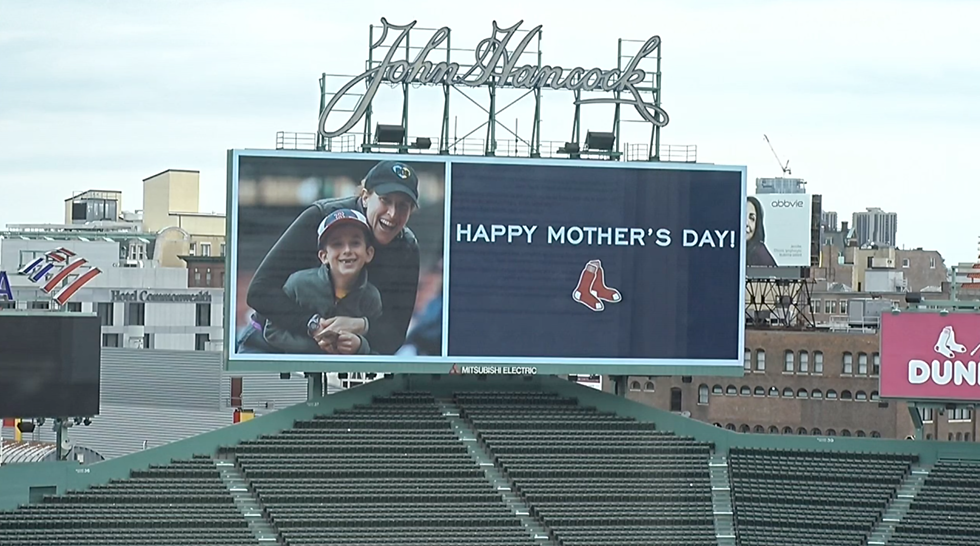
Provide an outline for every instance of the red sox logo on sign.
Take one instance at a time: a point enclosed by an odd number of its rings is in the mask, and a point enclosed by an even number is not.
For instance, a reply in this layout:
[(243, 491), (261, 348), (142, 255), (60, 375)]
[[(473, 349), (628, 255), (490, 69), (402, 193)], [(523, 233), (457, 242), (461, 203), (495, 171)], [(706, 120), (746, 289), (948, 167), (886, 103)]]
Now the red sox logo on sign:
[(580, 303), (596, 313), (605, 310), (605, 303), (619, 303), (622, 299), (622, 295), (617, 289), (608, 287), (605, 283), (605, 272), (600, 260), (589, 260), (580, 274), (578, 284), (572, 294), (573, 301)]

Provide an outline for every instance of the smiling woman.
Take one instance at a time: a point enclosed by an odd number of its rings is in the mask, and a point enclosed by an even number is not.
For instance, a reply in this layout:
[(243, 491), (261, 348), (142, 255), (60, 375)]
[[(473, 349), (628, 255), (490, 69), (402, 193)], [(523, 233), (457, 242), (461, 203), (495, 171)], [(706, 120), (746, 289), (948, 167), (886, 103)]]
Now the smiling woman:
[[(430, 184), (444, 185), (444, 167), (437, 163), (412, 165), (394, 160), (374, 163), (364, 176), (354, 195), (316, 200), (298, 215), (260, 261), (247, 287), (247, 305), (254, 311), (239, 330), (237, 349), (238, 353), (393, 354), (402, 346), (415, 308), (420, 272), (420, 244), (408, 223), (420, 204), (420, 176)], [(311, 171), (321, 171), (322, 180), (351, 178), (353, 169), (364, 171), (366, 161), (331, 161), (311, 163)], [(252, 178), (258, 184), (271, 183), (289, 176), (274, 163), (261, 166)], [(240, 265), (248, 244), (240, 227), (238, 250)], [(255, 207), (255, 216), (269, 215), (268, 207)], [(258, 221), (242, 210), (239, 222)], [(296, 172), (293, 177), (313, 174)]]

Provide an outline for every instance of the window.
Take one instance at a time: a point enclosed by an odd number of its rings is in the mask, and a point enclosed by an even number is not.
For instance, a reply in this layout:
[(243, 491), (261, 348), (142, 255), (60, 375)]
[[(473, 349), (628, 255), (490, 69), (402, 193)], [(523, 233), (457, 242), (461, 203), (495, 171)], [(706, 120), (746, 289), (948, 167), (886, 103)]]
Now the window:
[(801, 427), (797, 430), (797, 434), (800, 435), (806, 435), (808, 434), (807, 429)]
[(814, 374), (823, 374), (823, 353), (820, 351), (816, 351), (813, 353), (814, 359)]
[(655, 385), (653, 381), (646, 381), (644, 385), (644, 390), (648, 392), (654, 392), (655, 390)]
[(735, 431), (736, 429), (735, 425), (733, 424), (728, 424), (725, 426), (726, 430)]
[(756, 351), (756, 371), (765, 371), (765, 351), (761, 349)]
[(203, 256), (211, 256), (211, 243), (207, 242), (200, 244), (200, 255)]
[(199, 268), (194, 268), (193, 275), (193, 286), (201, 286), (201, 273)]
[(852, 393), (848, 390), (843, 390), (840, 395), (840, 399), (843, 400), (852, 400)]
[(701, 384), (698, 389), (698, 404), (703, 405), (708, 404), (709, 390), (707, 384)]
[(765, 432), (765, 431), (764, 427), (760, 425), (756, 425), (753, 430), (754, 434), (755, 433), (761, 434)]
[(822, 399), (823, 397), (823, 392), (819, 389), (814, 389), (811, 393), (811, 398), (816, 399)]
[(797, 392), (797, 398), (805, 399), (808, 398), (808, 393), (806, 389), (800, 388)]
[(208, 303), (198, 303), (196, 306), (196, 326), (201, 327), (207, 327), (211, 326), (211, 305)]
[(904, 258), (903, 260), (902, 258), (902, 267), (905, 268), (909, 268), (910, 266), (910, 261), (908, 258)]
[(145, 326), (145, 303), (131, 303), (126, 304), (124, 321), (124, 325), (129, 326)]
[(748, 386), (742, 386), (740, 389), (740, 395), (743, 396), (751, 396), (751, 388)]
[(728, 385), (726, 389), (726, 395), (733, 396), (737, 395), (737, 388), (733, 385)]
[(867, 375), (868, 371), (868, 355), (865, 353), (859, 353), (858, 358), (858, 375)]
[(799, 373), (808, 373), (809, 369), (809, 353), (806, 351), (801, 351), (799, 355)]
[(102, 339), (102, 347), (120, 347), (120, 334), (113, 333), (111, 334), (103, 334)]
[(813, 428), (811, 434), (817, 436), (818, 436), (822, 434), (821, 430), (818, 428)]
[(769, 389), (768, 395), (771, 397), (778, 397), (779, 395), (779, 390), (774, 386)]
[(793, 351), (787, 350), (784, 356), (784, 372), (790, 373), (794, 372), (794, 355)]
[(782, 433), (785, 435), (792, 435), (793, 433), (793, 429), (790, 427), (784, 427)]
[(744, 353), (744, 357), (743, 368), (747, 371), (751, 371), (752, 367), (752, 354), (750, 349), (746, 349)]
[(722, 386), (717, 384), (712, 387), (712, 394), (715, 395), (721, 395), (725, 392), (724, 391)]
[(825, 435), (829, 437), (836, 436), (836, 431), (833, 429), (827, 429)]
[(197, 246), (195, 242), (191, 242), (189, 245), (189, 255), (193, 256), (196, 255), (197, 251)]
[(222, 256), (222, 257), (226, 255), (226, 243), (220, 243), (219, 249), (220, 251), (220, 256)]
[(880, 376), (880, 353), (873, 353), (872, 358), (872, 376)]
[(836, 391), (832, 389), (828, 389), (826, 393), (826, 399), (830, 400), (834, 400), (838, 399), (838, 396)]
[(0, 299), (0, 309), (15, 309), (16, 307), (16, 302), (12, 300), (2, 299)]
[(876, 431), (872, 431), (871, 433), (871, 437), (874, 438), (879, 438), (881, 437), (879, 432)]
[[(207, 350), (207, 346), (211, 336), (207, 333), (199, 333), (195, 335), (195, 350), (202, 351)], [(639, 384), (638, 382), (634, 382), (636, 383), (638, 389)]]
[(670, 391), (670, 411), (674, 412), (678, 412), (682, 411), (682, 392), (680, 388), (676, 387), (672, 387)]
[(972, 419), (972, 410), (967, 408), (957, 408), (950, 411), (948, 419), (950, 421), (967, 421)]
[(753, 392), (754, 397), (755, 396), (764, 397), (765, 395), (765, 389), (760, 386), (756, 386)]
[(862, 430), (858, 430), (857, 432), (856, 430), (856, 436), (859, 437), (866, 437), (866, 433)]
[(770, 426), (768, 430), (769, 434), (779, 434), (779, 428), (775, 426)]
[(739, 431), (743, 433), (747, 433), (751, 430), (749, 426), (750, 425), (744, 424), (740, 427), (739, 426)]
[(831, 314), (831, 301), (833, 300), (826, 300), (824, 303), (824, 312), (827, 314)]
[(783, 390), (783, 392), (782, 396), (785, 398), (793, 398), (794, 394), (793, 389), (788, 387)]
[(112, 303), (101, 302), (96, 304), (96, 311), (99, 318), (101, 326), (113, 326), (114, 322), (114, 304)]
[(219, 271), (219, 287), (224, 287), (225, 285), (225, 272), (226, 271), (223, 270)]
[(149, 349), (153, 348), (153, 339), (152, 334), (148, 333), (146, 333), (143, 337), (143, 348), (145, 349)]
[(843, 429), (841, 432), (841, 436), (844, 437), (850, 437), (851, 435), (850, 431), (847, 429)]
[(936, 267), (936, 261), (935, 257), (930, 257), (929, 260), (929, 267), (933, 269)]
[(817, 299), (818, 300), (812, 300), (811, 304), (812, 306), (812, 311), (816, 313), (820, 313), (822, 311), (821, 304), (821, 300)]
[(843, 314), (847, 314), (848, 302), (847, 300), (840, 300), (839, 304), (840, 306), (840, 313)]
[(81, 302), (67, 302), (65, 307), (66, 311), (70, 312), (77, 313), (82, 311), (82, 306)]
[(843, 363), (842, 374), (853, 374), (853, 355), (846, 351), (843, 355)]
[(934, 416), (934, 410), (931, 408), (919, 408), (920, 416), (923, 422), (933, 422)]
[(639, 381), (632, 381), (630, 384), (630, 390), (633, 391), (640, 391), (641, 389), (641, 385)]
[(212, 284), (212, 273), (211, 268), (207, 268), (206, 270), (205, 281), (205, 285), (207, 286), (211, 286)]
[(874, 401), (878, 401), (879, 399), (879, 395), (878, 391), (872, 391), (870, 395), (870, 400)]
[(39, 310), (45, 310), (50, 308), (50, 302), (46, 301), (29, 301), (28, 304), (28, 309)]
[(858, 390), (855, 394), (855, 400), (860, 401), (866, 401), (867, 399), (867, 394), (863, 391)]

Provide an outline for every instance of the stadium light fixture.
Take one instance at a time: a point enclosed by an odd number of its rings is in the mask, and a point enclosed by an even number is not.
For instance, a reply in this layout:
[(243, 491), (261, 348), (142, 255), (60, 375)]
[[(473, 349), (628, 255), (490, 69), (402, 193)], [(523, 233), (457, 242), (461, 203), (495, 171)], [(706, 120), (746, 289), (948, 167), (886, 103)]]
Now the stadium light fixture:
[(412, 145), (412, 148), (422, 150), (430, 149), (432, 145), (431, 139), (427, 137), (417, 137)]
[(377, 144), (395, 144), (397, 145), (402, 143), (405, 135), (405, 129), (400, 125), (387, 125), (378, 123), (375, 130), (376, 140)]
[(586, 150), (595, 151), (601, 151), (612, 152), (615, 142), (615, 135), (611, 132), (598, 132), (588, 131), (585, 142), (585, 146)]

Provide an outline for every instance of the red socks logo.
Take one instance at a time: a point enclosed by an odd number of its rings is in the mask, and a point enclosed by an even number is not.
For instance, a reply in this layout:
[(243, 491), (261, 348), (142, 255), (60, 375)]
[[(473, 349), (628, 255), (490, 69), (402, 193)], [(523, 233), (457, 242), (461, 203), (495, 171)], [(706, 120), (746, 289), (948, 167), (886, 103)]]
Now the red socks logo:
[(604, 302), (616, 303), (621, 301), (622, 297), (619, 291), (606, 285), (604, 281), (604, 270), (599, 260), (590, 260), (582, 271), (576, 288), (571, 295), (573, 300), (584, 305), (593, 311), (598, 312), (604, 310), (605, 306)]

